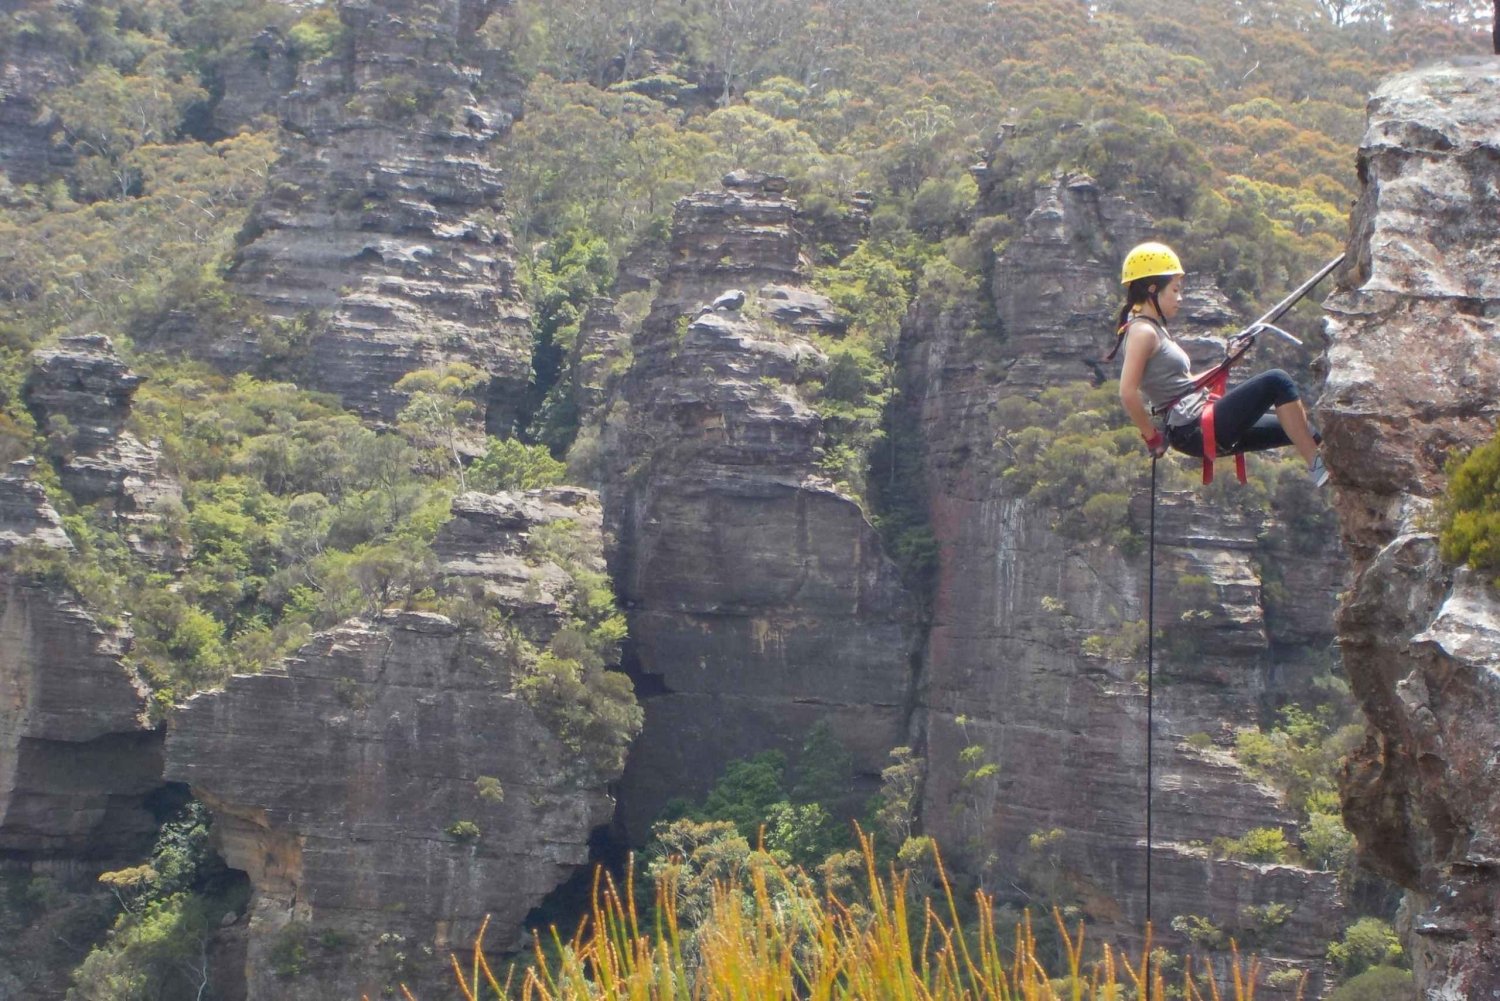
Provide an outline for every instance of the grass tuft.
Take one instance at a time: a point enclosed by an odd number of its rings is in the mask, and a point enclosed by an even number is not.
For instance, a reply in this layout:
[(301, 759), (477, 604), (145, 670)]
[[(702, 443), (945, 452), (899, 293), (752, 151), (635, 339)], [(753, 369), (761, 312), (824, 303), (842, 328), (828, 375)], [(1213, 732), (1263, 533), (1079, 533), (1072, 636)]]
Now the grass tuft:
[[(1008, 949), (994, 923), (993, 900), (977, 892), (977, 918), (966, 928), (940, 856), (936, 860), (941, 893), (936, 901), (911, 894), (907, 875), (893, 867), (881, 874), (870, 839), (861, 834), (867, 882), (863, 899), (849, 902), (821, 890), (801, 872), (751, 866), (716, 885), (707, 918), (694, 930), (679, 925), (676, 880), (669, 875), (656, 886), (654, 919), (644, 932), (635, 905), (633, 868), (627, 869), (624, 893), (606, 871), (596, 870), (590, 910), (567, 941), (553, 927), (547, 948), (537, 934), (532, 962), (519, 977), (513, 966), (502, 984), (491, 971), (482, 946), (488, 918), (476, 937), (471, 966), (466, 971), (455, 954), (451, 962), (464, 1001), (751, 1001), (848, 1001), (867, 997), (900, 1001), (1161, 1001), (1253, 1001), (1259, 964), (1233, 951), (1225, 994), (1207, 966), (1195, 977), (1190, 956), (1182, 962), (1181, 982), (1169, 986), (1160, 962), (1154, 963), (1149, 926), (1137, 960), (1105, 943), (1094, 960), (1086, 960), (1083, 922), (1070, 929), (1058, 911), (1053, 913), (1062, 945), (1063, 969), (1050, 973), (1041, 961), (1029, 912), (1013, 928)], [(921, 904), (916, 927), (913, 903)]]

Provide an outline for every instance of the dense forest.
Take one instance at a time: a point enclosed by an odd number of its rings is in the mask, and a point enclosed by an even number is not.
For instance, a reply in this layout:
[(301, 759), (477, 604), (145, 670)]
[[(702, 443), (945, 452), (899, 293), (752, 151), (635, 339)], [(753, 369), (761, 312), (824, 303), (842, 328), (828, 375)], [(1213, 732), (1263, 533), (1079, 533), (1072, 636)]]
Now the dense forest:
[[(531, 378), (510, 428), (474, 428), (476, 369), (458, 364), (411, 372), (396, 385), (408, 403), (384, 423), (301, 383), (297, 353), (324, 318), (269, 309), (234, 284), (237, 255), (286, 137), (276, 94), (236, 95), (230, 67), (273, 29), (291, 72), (339, 57), (345, 26), (334, 3), (263, 0), (10, 0), (0, 32), (7, 67), (25, 58), (45, 158), (17, 159), (0, 178), (0, 461), (40, 456), (35, 472), (77, 552), (16, 549), (8, 569), (70, 586), (103, 618), (132, 628), (130, 659), (151, 686), (158, 720), (189, 695), (274, 663), (335, 623), (397, 603), (483, 623), (483, 600), (442, 579), (431, 546), (456, 493), (591, 481), (599, 467), (597, 431), (578, 409), (580, 327), (591, 305), (608, 296), (629, 330), (649, 308), (648, 263), (663, 253), (675, 203), (741, 167), (783, 176), (804, 217), (832, 230), (859, 205), (872, 207), (856, 248), (815, 247), (813, 279), (848, 319), (848, 334), (823, 345), (831, 363), (815, 404), (831, 430), (822, 470), (862, 502), (917, 588), (933, 555), (915, 493), (898, 484), (885, 443), (897, 390), (896, 345), (915, 301), (982, 297), (997, 254), (1018, 235), (1039, 183), (1073, 170), (1150, 211), (1159, 233), (1243, 315), (1314, 270), (1344, 246), (1366, 97), (1383, 77), (1438, 57), (1487, 51), (1490, 7), (1475, 0), (1192, 0), (1174, 5), (1066, 0), (518, 0), (484, 22), (481, 37), (519, 97), (515, 124), (493, 150), (532, 334)], [(688, 884), (706, 899), (712, 866), (761, 839), (783, 864), (838, 872), (860, 866), (845, 821), (860, 816), (886, 858), (920, 858), (911, 820), (914, 761), (896, 758), (874, 803), (848, 804), (846, 755), (819, 730), (802, 759), (824, 763), (816, 774), (770, 754), (738, 764), (704, 803), (675, 803), (652, 850), (658, 869), (717, 843)], [(108, 899), (70, 926), (96, 945), (73, 975), (71, 998), (191, 997), (187, 941), (219, 919), (211, 900), (238, 892), (207, 852), (201, 808), (169, 821), (149, 866), (110, 874)], [(33, 353), (67, 335), (103, 333), (141, 379), (129, 430), (158, 449), (181, 492), (143, 526), (69, 494), (54, 467), (76, 453), (82, 431), (27, 404)], [(1326, 704), (1288, 707), (1277, 724), (1239, 738), (1245, 766), (1287, 793), (1304, 825), (1303, 842), (1216, 845), (1251, 861), (1298, 857), (1343, 870), (1369, 906), (1329, 936), (1330, 958), (1350, 978), (1398, 959), (1387, 892), (1359, 882), (1337, 814), (1334, 763), (1360, 730), (1332, 675)], [(1016, 432), (1013, 488), (1079, 513), (1071, 531), (1125, 544), (1123, 496), (1139, 475), (1137, 445), (1104, 390), (1079, 385), (1017, 407), (1017, 422), (1050, 428), (1075, 414), (1060, 436)], [(600, 775), (617, 775), (641, 714), (614, 664), (626, 632), (605, 576), (569, 563), (580, 595), (565, 644), (527, 653), (535, 671), (522, 688)], [(211, 338), (256, 340), (261, 364), (223, 372), (197, 351), (164, 350), (162, 333), (186, 314)], [(385, 106), (367, 112), (396, 121), (442, 103), (419, 80), (385, 80)], [(60, 906), (37, 881), (7, 890), (6, 927)], [(1281, 490), (1274, 463), (1240, 503), (1255, 505)], [(1178, 929), (1214, 944), (1219, 928)]]

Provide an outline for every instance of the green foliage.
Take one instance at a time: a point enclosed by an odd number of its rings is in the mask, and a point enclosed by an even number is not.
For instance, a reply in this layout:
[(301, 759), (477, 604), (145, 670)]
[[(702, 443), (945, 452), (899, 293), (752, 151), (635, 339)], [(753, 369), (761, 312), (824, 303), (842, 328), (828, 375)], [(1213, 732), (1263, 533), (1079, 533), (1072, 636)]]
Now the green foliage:
[(898, 849), (911, 839), (916, 824), (926, 761), (909, 747), (900, 746), (889, 752), (892, 763), (883, 770), (881, 776), (881, 790), (874, 804), (874, 819), (877, 835), (883, 847)]
[(433, 466), (440, 468), (446, 465), (456, 477), (460, 490), (466, 490), (465, 464), (458, 444), (479, 411), (476, 397), (487, 381), (485, 373), (464, 362), (448, 362), (437, 368), (409, 372), (396, 382), (395, 389), (410, 397), (398, 416), (398, 424), (403, 434), (414, 447), (433, 457)]
[(1215, 840), (1215, 847), (1227, 858), (1260, 863), (1280, 863), (1288, 861), (1291, 848), (1282, 829), (1275, 827), (1254, 828), (1239, 838), (1220, 838)]
[(617, 266), (609, 241), (575, 227), (549, 241), (528, 263), (526, 289), (532, 308), (533, 340), (531, 383), (519, 411), (518, 428), (527, 440), (542, 443), (555, 455), (564, 455), (578, 433), (577, 393), (578, 365), (583, 358), (583, 347), (579, 342), (582, 323), (592, 303), (612, 292)]
[(1442, 557), (1452, 563), (1465, 563), (1500, 583), (1500, 438), (1495, 438), (1464, 456), (1451, 459), (1447, 469), (1449, 480), (1443, 503), (1440, 541)]
[(467, 479), (471, 488), (487, 492), (502, 491), (524, 491), (563, 483), (566, 472), (565, 464), (553, 458), (545, 446), (526, 444), (516, 439), (501, 439), (491, 438), (486, 453), (469, 467)]
[(211, 902), (184, 892), (147, 904), (141, 911), (122, 914), (106, 947), (96, 948), (73, 974), (73, 986), (68, 993), (69, 1001), (150, 1001), (166, 997), (192, 997), (208, 980), (208, 946), (219, 916)]
[(316, 61), (333, 52), (339, 45), (345, 33), (336, 9), (332, 5), (314, 7), (289, 28), (287, 36), (292, 52), (298, 60), (306, 62)]
[(1414, 995), (1415, 987), (1413, 975), (1410, 971), (1389, 966), (1375, 966), (1351, 978), (1328, 995), (1328, 1001), (1409, 1001)]
[(1307, 823), (1299, 829), (1299, 837), (1303, 845), (1305, 858), (1308, 863), (1320, 869), (1343, 872), (1348, 870), (1354, 860), (1355, 842), (1353, 834), (1348, 831), (1339, 815), (1331, 812), (1313, 812), (1308, 815)]
[(1087, 656), (1110, 660), (1128, 662), (1143, 659), (1148, 629), (1145, 620), (1133, 620), (1119, 623), (1114, 632), (1086, 636), (1081, 642), (1081, 650)]
[(478, 840), (482, 833), (477, 824), (469, 820), (460, 820), (454, 822), (445, 829), (446, 834), (457, 841), (470, 842)]
[(1225, 948), (1228, 944), (1228, 937), (1224, 930), (1204, 916), (1189, 914), (1174, 917), (1170, 923), (1172, 929), (1185, 936), (1198, 948), (1213, 951)]
[(788, 799), (784, 781), (786, 758), (780, 751), (768, 751), (748, 759), (731, 762), (706, 798), (699, 814), (699, 819), (725, 820), (733, 824), (747, 841), (757, 841), (759, 829), (773, 805)]
[(1282, 710), (1280, 724), (1268, 731), (1243, 729), (1236, 734), (1236, 755), (1253, 776), (1272, 783), (1286, 794), (1289, 805), (1301, 816), (1330, 812), (1329, 807), (1336, 802), (1335, 773), (1340, 760), (1358, 743), (1364, 728), (1355, 723), (1339, 726), (1337, 713), (1331, 705), (1320, 706), (1312, 713), (1292, 704)]
[(850, 795), (855, 762), (852, 753), (834, 733), (830, 724), (825, 720), (818, 720), (808, 731), (799, 754), (790, 791), (791, 802), (802, 804), (836, 804)]
[(543, 652), (518, 684), (518, 691), (559, 736), (567, 747), (581, 758), (596, 774), (613, 777), (621, 773), (629, 743), (642, 727), (643, 717), (628, 677), (620, 673), (585, 666), (578, 660)]
[[(854, 847), (852, 836), (852, 755), (823, 720), (808, 730), (794, 767), (789, 767), (786, 756), (775, 750), (731, 762), (698, 807), (679, 801), (667, 810), (665, 824), (679, 817), (698, 824), (728, 823), (745, 843), (763, 846), (779, 864), (810, 869), (824, 864), (829, 857)], [(914, 810), (914, 799), (904, 805)]]
[(1403, 962), (1404, 957), (1399, 938), (1392, 927), (1386, 922), (1374, 917), (1364, 917), (1346, 929), (1342, 941), (1331, 944), (1328, 949), (1328, 960), (1351, 978), (1375, 966), (1396, 966)]
[(1053, 512), (1055, 530), (1069, 538), (1118, 546), (1135, 552), (1142, 541), (1128, 517), (1128, 497), (1142, 489), (1142, 477), (1149, 467), (1140, 461), (1139, 435), (1127, 422), (1118, 403), (1118, 392), (1113, 383), (1097, 387), (1075, 383), (1048, 389), (1035, 402), (1013, 398), (1006, 401), (1005, 422), (1008, 428), (997, 443), (1002, 482), (1008, 491), (1035, 501), (1040, 508)]
[(209, 944), (224, 914), (238, 911), (246, 903), (243, 886), (226, 878), (226, 870), (209, 845), (209, 813), (200, 803), (192, 802), (162, 827), (148, 863), (102, 874), (99, 882), (111, 889), (122, 907), (108, 938), (94, 948), (73, 973), (69, 1001), (149, 1001), (160, 998), (190, 998), (198, 996), (209, 979)]

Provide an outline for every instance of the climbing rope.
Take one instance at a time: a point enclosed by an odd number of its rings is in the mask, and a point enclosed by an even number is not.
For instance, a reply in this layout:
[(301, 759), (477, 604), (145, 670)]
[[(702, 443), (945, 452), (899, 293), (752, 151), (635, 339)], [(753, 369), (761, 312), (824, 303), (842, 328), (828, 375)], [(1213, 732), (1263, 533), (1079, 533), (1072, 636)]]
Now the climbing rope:
[(1152, 901), (1153, 793), (1154, 681), (1154, 559), (1157, 492), (1157, 468), (1159, 459), (1153, 455), (1151, 467), (1151, 488), (1148, 549), (1147, 667), (1147, 722), (1145, 746), (1146, 750), (1146, 810), (1145, 905), (1148, 936), (1153, 917)]

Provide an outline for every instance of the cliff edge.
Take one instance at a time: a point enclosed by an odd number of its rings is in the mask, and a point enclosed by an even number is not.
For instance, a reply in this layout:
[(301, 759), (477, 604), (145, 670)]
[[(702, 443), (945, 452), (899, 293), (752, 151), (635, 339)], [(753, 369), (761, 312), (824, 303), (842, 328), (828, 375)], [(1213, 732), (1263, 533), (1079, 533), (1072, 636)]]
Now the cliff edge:
[(1339, 294), (1329, 299), (1328, 381), (1319, 409), (1345, 542), (1355, 562), (1356, 579), (1339, 612), (1338, 626), (1348, 676), (1369, 720), (1365, 742), (1346, 765), (1343, 777), (1343, 814), (1358, 838), (1363, 862), (1405, 887), (1404, 925), (1418, 985), (1427, 999), (1500, 997), (1500, 755), (1500, 593), (1477, 574), (1442, 565), (1434, 532), (1448, 458), (1491, 439), (1500, 410), (1500, 67), (1492, 59), (1430, 67), (1393, 78), (1372, 97), (1358, 164), (1364, 191), (1354, 211), (1351, 250)]

